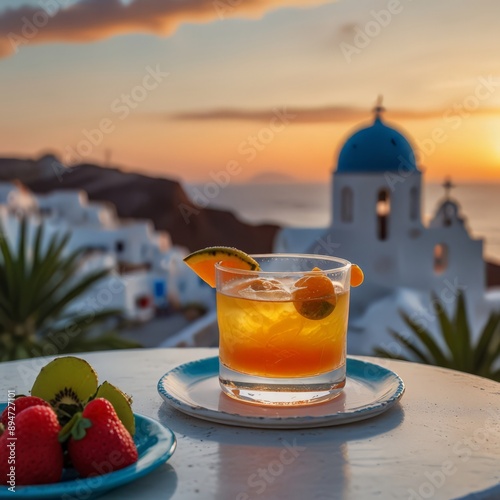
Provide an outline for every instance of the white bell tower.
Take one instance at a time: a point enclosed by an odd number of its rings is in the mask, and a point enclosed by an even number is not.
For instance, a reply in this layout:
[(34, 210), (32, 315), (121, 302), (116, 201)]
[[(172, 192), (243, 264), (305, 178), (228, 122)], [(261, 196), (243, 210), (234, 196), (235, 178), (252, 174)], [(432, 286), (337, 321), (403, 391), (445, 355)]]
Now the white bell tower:
[(361, 231), (379, 241), (390, 241), (392, 237), (404, 232), (418, 231), (422, 228), (421, 213), (421, 199), (422, 175), (417, 166), (412, 147), (403, 135), (395, 129), (386, 125), (382, 118), (383, 109), (380, 100), (374, 110), (374, 120), (372, 124), (355, 132), (345, 143), (339, 155), (337, 168), (333, 173), (333, 203), (332, 226), (339, 229)]

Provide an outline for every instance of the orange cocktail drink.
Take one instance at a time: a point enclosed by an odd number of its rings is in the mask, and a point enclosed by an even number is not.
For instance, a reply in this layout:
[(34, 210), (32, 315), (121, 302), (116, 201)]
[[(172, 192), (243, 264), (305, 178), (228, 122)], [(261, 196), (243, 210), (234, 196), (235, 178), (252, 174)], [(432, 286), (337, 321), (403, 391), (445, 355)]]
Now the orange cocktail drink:
[(330, 257), (303, 255), (253, 256), (262, 269), (258, 271), (236, 270), (217, 265), (217, 308), (219, 331), (220, 380), (223, 391), (230, 396), (249, 402), (264, 404), (307, 404), (331, 399), (340, 393), (345, 383), (346, 339), (349, 303), (350, 262)]
[[(290, 298), (275, 300), (256, 299), (236, 297), (229, 290), (225, 293), (219, 293), (217, 298), (220, 335), (220, 359), (223, 364), (235, 370), (263, 377), (309, 377), (334, 369), (345, 363), (345, 353), (349, 298), (349, 292), (338, 291), (335, 310), (325, 318), (311, 319), (300, 314)], [(237, 284), (237, 288), (252, 285), (250, 281)]]

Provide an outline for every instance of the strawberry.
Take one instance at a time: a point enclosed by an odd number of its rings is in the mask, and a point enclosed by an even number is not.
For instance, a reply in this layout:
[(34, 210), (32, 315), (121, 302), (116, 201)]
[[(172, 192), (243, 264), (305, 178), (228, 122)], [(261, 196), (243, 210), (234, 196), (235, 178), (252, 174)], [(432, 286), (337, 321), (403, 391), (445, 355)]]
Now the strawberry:
[(5, 432), (0, 437), (0, 484), (12, 486), (42, 484), (58, 482), (61, 478), (63, 467), (63, 451), (58, 439), (60, 428), (56, 414), (50, 407), (40, 406), (31, 406), (16, 415), (15, 426), (7, 427)]
[(0, 417), (0, 421), (6, 429), (8, 425), (9, 416), (13, 417), (17, 416), (20, 412), (29, 407), (34, 406), (41, 406), (50, 407), (49, 403), (40, 398), (32, 396), (22, 396), (17, 398), (5, 408)]
[(68, 425), (71, 430), (71, 435), (68, 446), (69, 455), (74, 467), (82, 477), (87, 477), (104, 474), (121, 469), (136, 462), (138, 458), (138, 452), (132, 437), (120, 420), (110, 402), (102, 398), (98, 398), (89, 402), (84, 409), (83, 413), (76, 414), (70, 422), (63, 430), (63, 435)]

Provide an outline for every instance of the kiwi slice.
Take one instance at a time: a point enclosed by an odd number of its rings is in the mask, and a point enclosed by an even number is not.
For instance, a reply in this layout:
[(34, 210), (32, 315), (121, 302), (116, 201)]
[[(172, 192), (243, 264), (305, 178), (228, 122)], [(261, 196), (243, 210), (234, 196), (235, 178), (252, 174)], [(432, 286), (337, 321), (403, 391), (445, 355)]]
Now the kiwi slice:
[(70, 420), (74, 413), (81, 411), (89, 398), (95, 394), (98, 384), (97, 374), (88, 362), (76, 357), (68, 356), (55, 359), (42, 368), (35, 381), (30, 393), (48, 402), (57, 413), (61, 426)]
[(118, 416), (125, 427), (129, 431), (132, 436), (135, 434), (135, 418), (131, 406), (132, 401), (131, 397), (122, 392), (122, 391), (110, 383), (106, 381), (99, 386), (95, 398), (103, 398), (109, 401), (113, 406)]

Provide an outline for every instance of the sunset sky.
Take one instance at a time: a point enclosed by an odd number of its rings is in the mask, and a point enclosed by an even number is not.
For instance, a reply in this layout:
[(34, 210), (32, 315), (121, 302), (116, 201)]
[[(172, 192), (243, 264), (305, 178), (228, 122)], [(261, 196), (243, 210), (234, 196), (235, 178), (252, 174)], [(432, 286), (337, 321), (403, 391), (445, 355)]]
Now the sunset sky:
[(91, 161), (102, 163), (110, 153), (113, 166), (193, 181), (204, 181), (213, 174), (238, 165), (237, 181), (245, 181), (263, 172), (282, 172), (302, 181), (327, 180), (335, 163), (339, 147), (353, 129), (372, 120), (372, 109), (379, 94), (383, 95), (387, 121), (398, 125), (414, 143), (429, 182), (449, 176), (458, 181), (500, 180), (500, 69), (498, 55), (498, 0), (340, 0), (336, 2), (314, 0), (2, 0), (0, 7), (0, 89), (2, 96), (0, 155), (37, 157), (50, 150), (68, 162)]

